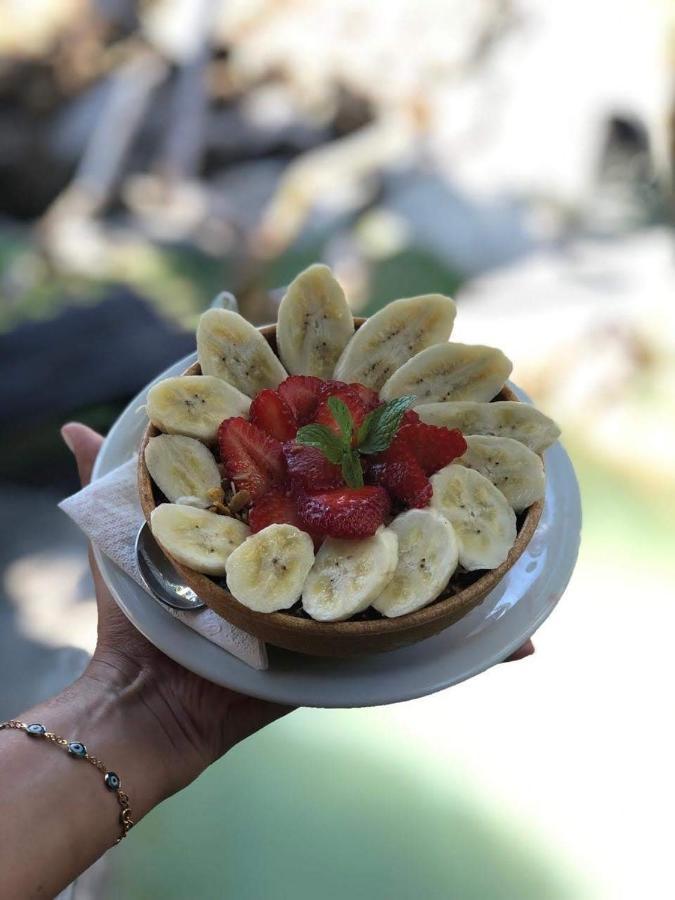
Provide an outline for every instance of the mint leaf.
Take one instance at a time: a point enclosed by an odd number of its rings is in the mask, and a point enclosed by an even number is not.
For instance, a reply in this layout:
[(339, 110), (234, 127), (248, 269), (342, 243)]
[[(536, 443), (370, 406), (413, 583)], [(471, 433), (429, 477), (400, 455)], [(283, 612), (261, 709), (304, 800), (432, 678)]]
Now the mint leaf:
[(381, 405), (367, 415), (360, 428), (357, 437), (359, 452), (366, 454), (373, 454), (382, 452), (388, 448), (400, 426), (401, 420), (406, 411), (415, 401), (415, 396), (409, 395), (396, 398)]
[(362, 469), (358, 451), (349, 449), (345, 451), (342, 458), (342, 474), (345, 481), (349, 487), (358, 488), (363, 487), (364, 483)]
[(339, 398), (335, 396), (331, 396), (326, 402), (333, 416), (341, 431), (344, 445), (350, 448), (352, 439), (353, 423), (351, 414), (345, 403)]
[(343, 455), (345, 449), (342, 440), (330, 429), (326, 426), (319, 424), (310, 424), (299, 429), (296, 435), (296, 442), (308, 446), (314, 447), (320, 450), (329, 461), (334, 464), (341, 464)]

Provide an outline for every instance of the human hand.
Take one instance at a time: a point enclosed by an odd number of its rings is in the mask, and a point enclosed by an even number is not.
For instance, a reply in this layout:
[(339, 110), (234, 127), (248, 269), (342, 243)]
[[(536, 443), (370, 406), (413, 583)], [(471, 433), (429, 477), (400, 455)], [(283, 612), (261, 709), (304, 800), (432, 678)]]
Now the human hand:
[[(171, 792), (179, 789), (192, 780), (207, 766), (240, 741), (291, 710), (291, 708), (245, 696), (214, 684), (194, 674), (170, 659), (141, 635), (121, 611), (108, 590), (90, 550), (90, 563), (95, 587), (98, 612), (98, 638), (95, 651), (84, 677), (118, 690), (138, 692), (139, 698), (148, 711), (148, 727), (161, 729), (167, 740), (167, 754), (176, 784), (171, 786)], [(93, 466), (103, 439), (98, 433), (79, 423), (69, 423), (62, 428), (62, 437), (75, 456), (82, 486), (89, 483)]]

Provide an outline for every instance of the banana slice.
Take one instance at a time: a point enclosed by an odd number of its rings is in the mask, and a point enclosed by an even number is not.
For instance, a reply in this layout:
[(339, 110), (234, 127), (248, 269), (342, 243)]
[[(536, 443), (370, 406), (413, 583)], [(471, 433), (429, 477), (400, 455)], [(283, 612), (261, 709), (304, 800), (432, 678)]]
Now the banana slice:
[(380, 527), (376, 533), (370, 537), (359, 540), (328, 538), (321, 546), (303, 589), (302, 601), (304, 610), (314, 619), (320, 621), (341, 621), (365, 610), (382, 591), (396, 570), (398, 555), (398, 538), (394, 531)]
[(170, 504), (161, 504), (154, 509), (151, 515), (151, 528), (152, 534), (165, 551), (179, 562), (199, 572), (210, 575), (225, 575), (228, 556), (251, 534), (248, 526), (236, 519), (189, 506)]
[(254, 611), (267, 613), (290, 608), (300, 597), (304, 583), (314, 561), (313, 543), (309, 535), (294, 526), (286, 524), (273, 524), (252, 535), (234, 551), (228, 559), (226, 568), (228, 589), (238, 601)]
[(458, 428), (466, 435), (489, 435), (513, 438), (528, 447), (536, 453), (540, 453), (555, 442), (560, 437), (560, 430), (556, 423), (530, 404), (514, 401), (499, 401), (488, 403), (466, 401), (464, 402), (439, 402), (416, 406), (416, 411), (425, 423), (452, 428)]
[(279, 306), (277, 322), (277, 343), (281, 359), (287, 371), (292, 374), (310, 375), (329, 380), (339, 357), (354, 332), (353, 318), (343, 290), (326, 265), (314, 264), (298, 275), (290, 285)]
[(489, 401), (500, 391), (512, 369), (512, 362), (498, 349), (479, 345), (468, 345), (457, 343), (444, 343), (423, 350), (398, 369), (385, 383), (380, 392), (382, 400), (388, 400), (405, 395), (415, 395), (417, 404), (457, 400)]
[(458, 565), (458, 542), (452, 526), (447, 518), (434, 509), (412, 509), (398, 515), (388, 527), (398, 536), (398, 564), (393, 577), (383, 591), (372, 603), (373, 607), (385, 616), (391, 618), (407, 614), (422, 608), (438, 597), (447, 584)]
[(456, 533), (459, 546), (459, 563), (468, 571), (495, 568), (505, 561), (516, 538), (516, 520), (515, 515), (502, 493), (485, 477), (472, 469), (450, 464), (430, 478), (433, 489), (431, 506), (441, 512), (451, 523)]
[(338, 360), (333, 377), (346, 382), (358, 382), (378, 391), (390, 375), (414, 355), (426, 348), (448, 340), (454, 323), (456, 308), (454, 301), (448, 297), (438, 294), (430, 294), (393, 301), (366, 321), (352, 337)]
[(276, 388), (287, 376), (286, 371), (260, 332), (237, 312), (223, 309), (211, 309), (202, 314), (197, 329), (197, 351), (202, 373), (220, 378), (251, 398), (264, 388)]
[(172, 435), (162, 434), (149, 440), (145, 448), (144, 457), (149, 472), (153, 480), (170, 502), (191, 501), (188, 505), (207, 507), (214, 502), (223, 502), (223, 495), (220, 473), (214, 457), (205, 445), (196, 439), (180, 435)]
[(486, 477), (499, 489), (516, 512), (522, 511), (538, 500), (543, 498), (545, 491), (545, 474), (542, 460), (538, 455), (521, 443), (513, 439), (491, 436), (468, 436), (466, 439), (468, 448), (464, 455), (453, 462), (473, 469)]
[(218, 428), (225, 417), (247, 416), (251, 400), (235, 388), (220, 379), (209, 376), (178, 376), (165, 379), (154, 385), (149, 391), (146, 406), (149, 420), (164, 433), (183, 435), (208, 442), (215, 442)]

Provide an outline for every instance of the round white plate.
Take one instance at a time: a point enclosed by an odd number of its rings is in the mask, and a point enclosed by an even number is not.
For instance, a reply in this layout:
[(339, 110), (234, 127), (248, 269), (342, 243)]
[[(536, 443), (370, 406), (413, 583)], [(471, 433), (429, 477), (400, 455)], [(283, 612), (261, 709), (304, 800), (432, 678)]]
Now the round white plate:
[[(216, 683), (252, 696), (294, 705), (322, 707), (361, 707), (393, 703), (423, 696), (461, 682), (504, 660), (531, 636), (552, 611), (567, 586), (577, 558), (581, 527), (581, 510), (578, 486), (571, 463), (560, 443), (546, 451), (547, 487), (545, 506), (537, 531), (521, 558), (484, 602), (459, 622), (432, 638), (396, 651), (348, 659), (316, 658), (269, 647), (269, 670), (258, 672), (218, 647), (170, 615), (117, 566), (99, 552), (95, 554), (105, 580), (118, 604), (136, 627), (157, 647), (188, 669)], [(139, 408), (145, 401), (147, 386), (129, 405), (110, 430), (96, 462), (93, 477), (99, 478), (129, 459), (136, 450), (147, 421)], [(194, 354), (172, 365), (160, 378), (179, 374), (196, 359)]]

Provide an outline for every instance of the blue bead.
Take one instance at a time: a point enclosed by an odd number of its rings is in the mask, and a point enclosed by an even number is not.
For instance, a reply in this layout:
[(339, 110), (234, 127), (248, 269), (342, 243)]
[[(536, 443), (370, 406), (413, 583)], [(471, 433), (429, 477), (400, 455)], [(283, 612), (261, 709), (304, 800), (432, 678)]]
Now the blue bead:
[(117, 791), (121, 786), (121, 782), (119, 776), (114, 772), (108, 772), (104, 777), (104, 781), (107, 788), (112, 791)]
[(33, 723), (26, 726), (26, 731), (29, 735), (34, 736), (43, 736), (46, 732), (46, 728), (41, 724), (37, 723)]
[(67, 748), (69, 753), (79, 758), (82, 758), (86, 756), (87, 752), (85, 745), (83, 743), (75, 741), (76, 742), (69, 742)]

